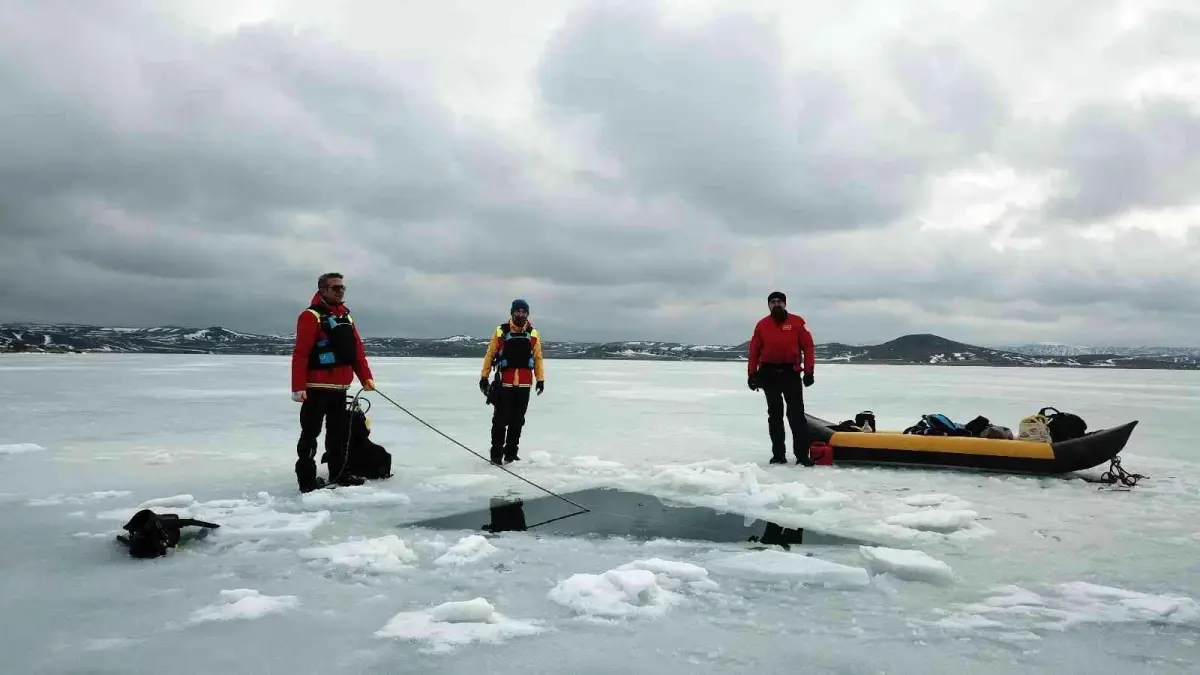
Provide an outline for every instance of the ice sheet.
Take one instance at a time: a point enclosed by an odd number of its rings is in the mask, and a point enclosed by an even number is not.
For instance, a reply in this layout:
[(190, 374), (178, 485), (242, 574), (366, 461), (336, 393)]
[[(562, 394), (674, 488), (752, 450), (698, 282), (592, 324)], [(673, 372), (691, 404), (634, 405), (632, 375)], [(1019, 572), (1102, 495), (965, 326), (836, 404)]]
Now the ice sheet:
[[(5, 611), (0, 618), (0, 650), (10, 671), (159, 673), (163, 663), (207, 673), (250, 662), (262, 673), (431, 672), (779, 672), (795, 669), (798, 650), (814, 672), (1121, 672), (1190, 673), (1196, 661), (1200, 496), (1193, 419), (1200, 418), (1200, 377), (1195, 373), (956, 368), (819, 366), (818, 384), (805, 392), (810, 412), (839, 420), (872, 408), (883, 427), (900, 427), (934, 410), (967, 420), (979, 413), (1008, 426), (1046, 404), (1081, 413), (1092, 428), (1140, 419), (1123, 465), (1151, 477), (1127, 493), (1080, 480), (872, 468), (770, 466), (763, 400), (745, 388), (738, 364), (555, 361), (547, 364), (554, 392), (531, 400), (519, 462), (506, 468), (549, 489), (620, 488), (865, 541), (870, 545), (754, 550), (749, 543), (564, 539), (531, 533), (435, 532), (399, 527), (400, 523), (478, 508), (492, 497), (545, 494), (452, 444), (374, 396), (372, 438), (393, 452), (393, 478), (359, 487), (298, 494), (293, 474), (298, 408), (285, 394), (226, 397), (215, 393), (287, 383), (287, 357), (108, 356), (27, 358), (7, 355), (0, 409), (23, 411), (9, 421), (1, 447), (37, 447), (0, 453), (0, 568)], [(374, 359), (379, 387), (441, 430), (486, 456), (491, 409), (471, 395), (475, 371), (452, 359)], [(124, 522), (141, 507), (214, 521), (222, 527), (158, 560), (133, 560), (113, 538)], [(589, 390), (614, 384), (649, 397), (591, 396)], [(146, 377), (171, 397), (144, 397)], [(693, 393), (696, 387), (723, 391), (719, 396)]]

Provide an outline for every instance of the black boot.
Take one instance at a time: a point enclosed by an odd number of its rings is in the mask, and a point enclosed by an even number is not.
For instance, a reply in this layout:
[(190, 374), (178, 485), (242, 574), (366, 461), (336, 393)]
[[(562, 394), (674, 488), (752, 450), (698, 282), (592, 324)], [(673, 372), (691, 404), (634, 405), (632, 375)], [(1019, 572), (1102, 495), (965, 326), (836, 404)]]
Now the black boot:
[(496, 465), (501, 465), (503, 461), (503, 449), (492, 445), (490, 449), (490, 462)]
[(317, 475), (317, 468), (313, 458), (316, 453), (316, 441), (307, 442), (301, 439), (297, 445), (298, 458), (295, 464), (295, 472), (299, 489), (303, 494), (325, 486), (325, 480)]
[(325, 487), (326, 483), (324, 478), (316, 475), (316, 468), (315, 464), (312, 460), (298, 459), (295, 467), (297, 478), (298, 487), (301, 493), (307, 493)]
[(785, 455), (773, 454), (770, 460), (769, 464), (786, 464), (787, 462)]

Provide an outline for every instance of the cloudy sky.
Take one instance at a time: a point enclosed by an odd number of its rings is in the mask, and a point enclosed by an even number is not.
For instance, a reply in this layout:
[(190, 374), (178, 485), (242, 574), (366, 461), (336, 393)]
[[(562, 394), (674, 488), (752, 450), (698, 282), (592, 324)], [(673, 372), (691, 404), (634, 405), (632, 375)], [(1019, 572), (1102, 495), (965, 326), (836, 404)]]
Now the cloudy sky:
[(526, 297), (546, 339), (649, 339), (733, 343), (746, 340), (772, 289), (783, 289), (820, 341), (872, 342), (920, 331), (987, 345), (1029, 341), (1200, 345), (1200, 43), (1200, 7), (1194, 1), (952, 0), (913, 3), (703, 0), (440, 2), (284, 0), (69, 1), (0, 2), (0, 321), (63, 321), (112, 325), (220, 325), (248, 332), (290, 332), (323, 270), (347, 274), (348, 302), (368, 335), (484, 334), (505, 317), (512, 297)]

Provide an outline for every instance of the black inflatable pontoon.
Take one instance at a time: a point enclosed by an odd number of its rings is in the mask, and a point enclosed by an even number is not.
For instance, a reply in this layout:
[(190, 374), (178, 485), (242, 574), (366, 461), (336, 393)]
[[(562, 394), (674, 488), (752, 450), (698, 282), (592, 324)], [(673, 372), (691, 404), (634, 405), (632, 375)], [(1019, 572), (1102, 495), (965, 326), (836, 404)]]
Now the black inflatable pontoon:
[(890, 431), (868, 433), (853, 431), (834, 431), (836, 424), (808, 415), (809, 441), (826, 441), (832, 448), (832, 462), (837, 465), (899, 465), (974, 469), (1015, 473), (1053, 475), (1088, 469), (1109, 462), (1124, 448), (1137, 424), (1136, 420), (1120, 426), (1090, 432), (1081, 437), (1054, 443), (1023, 440), (994, 439), (968, 436), (929, 436)]

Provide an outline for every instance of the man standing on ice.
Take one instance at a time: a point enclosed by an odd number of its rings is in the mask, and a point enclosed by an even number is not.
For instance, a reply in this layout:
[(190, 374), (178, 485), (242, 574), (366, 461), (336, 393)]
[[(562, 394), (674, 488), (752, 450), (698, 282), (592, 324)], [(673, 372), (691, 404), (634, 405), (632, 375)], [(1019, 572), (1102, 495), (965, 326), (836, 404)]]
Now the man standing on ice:
[(343, 303), (346, 288), (341, 273), (326, 273), (318, 278), (318, 288), (309, 305), (298, 317), (291, 369), (292, 400), (303, 404), (300, 411), (301, 434), (297, 446), (296, 476), (301, 492), (308, 492), (325, 486), (327, 481), (317, 476), (315, 459), (318, 439), (324, 420), (326, 433), (324, 444), (331, 482), (341, 485), (363, 485), (364, 479), (343, 472), (350, 420), (347, 404), (347, 392), (356, 374), (366, 391), (374, 391), (374, 382), (361, 339), (349, 310)]
[(518, 460), (519, 443), (532, 388), (536, 379), (536, 390), (539, 397), (544, 391), (544, 371), (542, 349), (538, 332), (528, 320), (529, 306), (525, 300), (517, 299), (511, 304), (509, 321), (497, 327), (490, 341), (484, 358), (479, 387), (485, 397), (489, 391), (488, 375), (494, 365), (499, 369), (500, 386), (492, 402), (494, 406), (491, 430), (490, 460), (495, 464), (507, 463)]
[(787, 311), (785, 294), (775, 290), (768, 297), (769, 315), (761, 319), (755, 326), (749, 346), (748, 385), (751, 390), (763, 389), (767, 402), (769, 435), (772, 443), (771, 464), (786, 464), (785, 430), (783, 424), (784, 406), (786, 402), (786, 414), (793, 437), (793, 450), (798, 464), (812, 467), (803, 398), (803, 388), (814, 384), (814, 342), (803, 318)]

